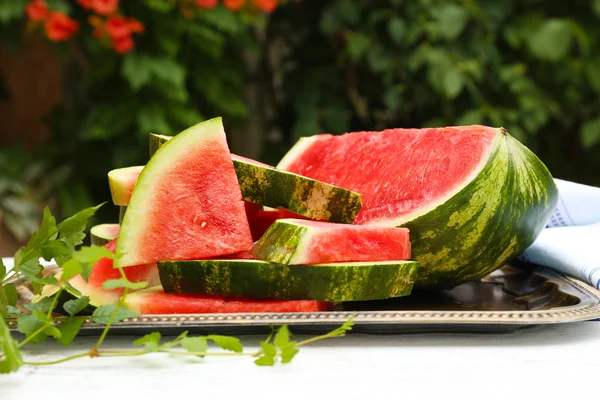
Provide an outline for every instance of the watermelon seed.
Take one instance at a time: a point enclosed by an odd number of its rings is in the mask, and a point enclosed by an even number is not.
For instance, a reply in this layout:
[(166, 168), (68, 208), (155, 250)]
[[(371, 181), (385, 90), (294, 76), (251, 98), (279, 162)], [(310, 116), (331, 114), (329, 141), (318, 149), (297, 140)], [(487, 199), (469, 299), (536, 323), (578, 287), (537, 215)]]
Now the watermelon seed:
[(204, 221), (203, 223), (202, 221), (201, 227), (204, 228), (207, 224), (208, 223)]

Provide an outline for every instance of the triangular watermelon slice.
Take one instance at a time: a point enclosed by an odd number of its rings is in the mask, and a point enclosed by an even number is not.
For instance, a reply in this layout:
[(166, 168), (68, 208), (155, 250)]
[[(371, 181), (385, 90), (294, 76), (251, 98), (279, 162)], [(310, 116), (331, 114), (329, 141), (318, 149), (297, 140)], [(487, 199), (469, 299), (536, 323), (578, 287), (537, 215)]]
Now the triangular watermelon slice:
[(160, 148), (150, 160), (139, 176), (121, 226), (116, 249), (116, 266), (124, 267), (152, 263), (163, 260), (184, 260), (217, 257), (249, 250), (253, 244), (240, 189), (226, 140), (221, 118), (215, 118), (192, 127), (181, 133)]

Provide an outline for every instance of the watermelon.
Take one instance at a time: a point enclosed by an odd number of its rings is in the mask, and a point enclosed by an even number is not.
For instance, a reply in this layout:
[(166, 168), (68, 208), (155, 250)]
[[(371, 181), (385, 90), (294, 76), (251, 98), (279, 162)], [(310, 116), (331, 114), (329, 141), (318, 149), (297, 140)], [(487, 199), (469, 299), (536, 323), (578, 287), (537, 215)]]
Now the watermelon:
[(318, 264), (307, 266), (271, 264), (263, 260), (241, 259), (228, 259), (185, 261), (164, 261), (158, 263), (160, 279), (165, 292), (185, 294), (209, 294), (242, 296), (260, 299), (311, 300), (334, 302), (385, 299), (409, 295), (412, 289), (414, 278), (419, 268), (418, 263), (411, 261), (396, 261)]
[(94, 245), (102, 246), (111, 241), (115, 239), (118, 235), (120, 228), (119, 224), (101, 224), (92, 227), (90, 231), (91, 244)]
[[(113, 267), (113, 260), (106, 258), (102, 258), (93, 266), (91, 274), (87, 283), (80, 274), (68, 280), (69, 283), (84, 296), (89, 296), (91, 308), (83, 311), (85, 312), (93, 311), (94, 308), (102, 305), (113, 304), (117, 304), (124, 291), (123, 287), (109, 290), (103, 288), (103, 283), (108, 280), (121, 278), (121, 272)], [(124, 270), (128, 279), (133, 282), (147, 282), (149, 286), (159, 285), (160, 281), (156, 264), (149, 264), (130, 267)], [(55, 286), (49, 285), (45, 285), (40, 298), (46, 297), (55, 293), (59, 289)], [(67, 292), (62, 297), (61, 304), (68, 300), (78, 297), (77, 293)], [(114, 253), (116, 244), (116, 239), (103, 246)]]
[(266, 232), (253, 248), (252, 255), (258, 259), (278, 264), (293, 265), (317, 264), (334, 262), (404, 260), (408, 260), (411, 256), (408, 228), (351, 225), (292, 219), (278, 219)]
[(166, 293), (158, 286), (131, 293), (125, 297), (125, 306), (141, 314), (194, 314), (217, 313), (282, 313), (315, 312), (326, 311), (328, 303), (306, 300), (289, 301), (283, 300), (256, 300), (242, 297), (224, 296), (172, 294)]
[(116, 249), (116, 265), (123, 267), (152, 263), (162, 260), (180, 260), (210, 258), (245, 251), (252, 248), (253, 243), (239, 186), (227, 144), (221, 118), (216, 118), (189, 128), (162, 146), (154, 155), (140, 174), (122, 223)]
[(111, 170), (108, 174), (109, 185), (113, 202), (116, 206), (126, 206), (128, 205), (134, 188), (139, 176), (145, 166), (132, 166), (134, 167), (118, 168), (120, 169)]
[(355, 224), (406, 227), (411, 231), (412, 255), (422, 265), (416, 288), (451, 287), (465, 281), (477, 279), (498, 268), (530, 246), (545, 225), (557, 203), (557, 189), (550, 173), (538, 158), (504, 129), (481, 126), (424, 129), (393, 129), (380, 132), (358, 132), (337, 136), (325, 134), (300, 139), (279, 163), (278, 168), (359, 192), (363, 195), (363, 206), (356, 219)]
[[(361, 207), (361, 195), (348, 190), (294, 174), (278, 170), (266, 164), (236, 155), (231, 155), (234, 165), (244, 200), (250, 202), (274, 208), (280, 207), (312, 219), (343, 223), (352, 223)], [(172, 137), (162, 135), (150, 134), (150, 149), (158, 149)], [(114, 186), (127, 186), (124, 182)]]

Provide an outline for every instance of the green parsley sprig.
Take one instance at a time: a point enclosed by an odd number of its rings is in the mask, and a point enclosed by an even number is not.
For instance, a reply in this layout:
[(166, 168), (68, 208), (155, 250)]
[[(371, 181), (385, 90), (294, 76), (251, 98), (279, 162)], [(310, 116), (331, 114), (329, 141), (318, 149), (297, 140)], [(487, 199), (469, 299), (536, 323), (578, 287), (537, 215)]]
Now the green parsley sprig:
[[(353, 328), (353, 317), (329, 333), (299, 342), (291, 340), (292, 336), (286, 325), (274, 329), (256, 352), (245, 352), (239, 338), (219, 335), (189, 336), (187, 330), (172, 341), (163, 341), (160, 332), (153, 332), (135, 340), (132, 344), (138, 348), (130, 350), (100, 349), (112, 325), (126, 319), (139, 315), (125, 306), (124, 300), (129, 291), (141, 289), (147, 286), (147, 282), (130, 282), (123, 269), (119, 268), (121, 278), (107, 281), (103, 285), (105, 289), (123, 288), (123, 293), (117, 305), (102, 305), (93, 311), (91, 318), (95, 323), (105, 326), (95, 345), (88, 351), (51, 361), (37, 362), (24, 360), (20, 350), (25, 344), (32, 345), (45, 340), (50, 336), (63, 345), (69, 346), (79, 332), (83, 322), (87, 317), (78, 315), (89, 305), (89, 299), (67, 282), (73, 277), (79, 275), (87, 282), (92, 271), (92, 266), (103, 258), (113, 258), (114, 254), (105, 248), (97, 246), (82, 246), (88, 220), (102, 205), (85, 209), (57, 224), (49, 208), (45, 209), (40, 227), (24, 247), (16, 251), (13, 268), (9, 273), (0, 258), (0, 373), (16, 372), (23, 365), (52, 365), (87, 357), (122, 357), (139, 356), (151, 353), (164, 353), (198, 357), (217, 356), (241, 356), (254, 358), (257, 366), (272, 366), (278, 363), (286, 364), (292, 361), (300, 347), (319, 340), (343, 336)], [(57, 288), (52, 294), (24, 306), (25, 312), (17, 307), (18, 298), (16, 286), (10, 281), (20, 275), (30, 281), (36, 294), (41, 295), (45, 287)], [(54, 260), (60, 269), (54, 277), (44, 277), (40, 258), (49, 261)], [(54, 312), (64, 292), (75, 294), (77, 298), (63, 302), (62, 307), (69, 317), (56, 318)], [(7, 324), (8, 319), (17, 321), (18, 330), (26, 336), (20, 343), (14, 339)], [(210, 351), (211, 343), (223, 351)]]

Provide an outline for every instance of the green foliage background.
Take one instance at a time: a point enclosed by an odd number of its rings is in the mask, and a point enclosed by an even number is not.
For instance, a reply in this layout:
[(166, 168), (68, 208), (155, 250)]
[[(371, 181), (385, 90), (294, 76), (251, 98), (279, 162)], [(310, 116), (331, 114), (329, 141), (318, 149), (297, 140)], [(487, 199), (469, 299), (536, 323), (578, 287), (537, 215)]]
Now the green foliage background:
[[(197, 14), (197, 19), (187, 20), (169, 0), (138, 0), (120, 2), (125, 15), (135, 16), (145, 24), (147, 30), (137, 41), (135, 51), (123, 57), (97, 42), (84, 22), (75, 46), (59, 45), (68, 79), (67, 100), (48, 117), (53, 137), (44, 147), (43, 157), (57, 167), (69, 168), (70, 173), (56, 188), (65, 216), (82, 207), (110, 199), (105, 174), (112, 168), (140, 164), (147, 160), (147, 132), (174, 134), (206, 118), (223, 115), (235, 151), (275, 164), (298, 137), (324, 132), (337, 133), (388, 128), (480, 124), (504, 127), (539, 155), (556, 177), (600, 185), (600, 1), (572, 0), (366, 0), (288, 1), (270, 16), (233, 13), (222, 7)], [(2, 39), (18, 38), (25, 1), (17, 0), (1, 4)], [(85, 21), (84, 12), (66, 0), (47, 1), (57, 7), (72, 8), (74, 18)], [(238, 138), (260, 142), (262, 151), (253, 155)], [(117, 220), (114, 208), (101, 216), (106, 220)], [(249, 87), (256, 94), (249, 100)]]

